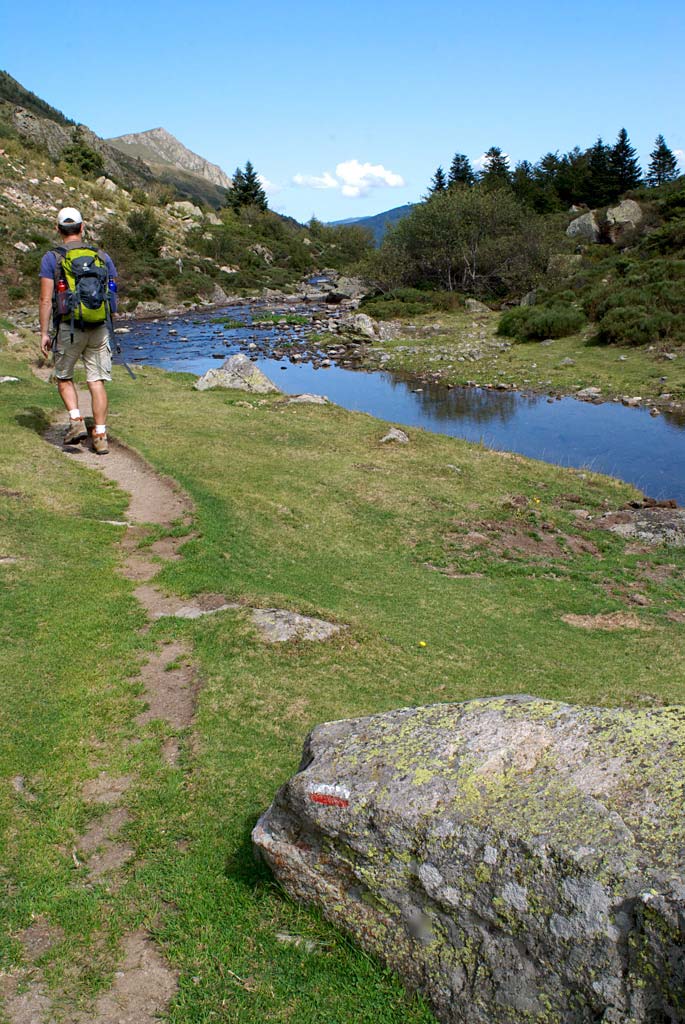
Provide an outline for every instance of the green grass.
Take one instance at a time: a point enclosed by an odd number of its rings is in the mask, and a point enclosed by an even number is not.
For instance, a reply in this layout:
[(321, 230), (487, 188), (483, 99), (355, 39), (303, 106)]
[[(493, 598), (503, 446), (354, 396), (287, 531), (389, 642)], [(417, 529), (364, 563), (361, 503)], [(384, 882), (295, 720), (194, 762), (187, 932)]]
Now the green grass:
[[(665, 359), (663, 347), (651, 351), (646, 347), (624, 347), (598, 344), (593, 341), (591, 327), (583, 333), (541, 342), (514, 343), (507, 351), (497, 352), (490, 344), (497, 339), (498, 314), (474, 317), (463, 313), (416, 316), (411, 323), (420, 328), (439, 322), (442, 329), (429, 337), (420, 337), (407, 330), (399, 339), (382, 343), (382, 350), (390, 356), (383, 368), (419, 375), (427, 374), (449, 384), (463, 384), (469, 381), (485, 384), (500, 382), (534, 390), (571, 392), (590, 385), (601, 387), (605, 398), (626, 395), (639, 395), (646, 399), (656, 399), (665, 391), (677, 401), (685, 401), (685, 351), (677, 347), (666, 348), (676, 359)], [(482, 357), (474, 361), (464, 354), (473, 348), (480, 349)], [(564, 364), (564, 359), (573, 359), (573, 365)]]
[[(513, 521), (535, 535), (547, 521), (566, 534), (578, 533), (570, 509), (616, 507), (635, 493), (626, 485), (413, 430), (410, 446), (380, 446), (383, 423), (336, 407), (285, 406), (277, 399), (246, 410), (235, 393), (192, 391), (191, 377), (148, 370), (133, 383), (118, 370), (112, 389), (112, 430), (182, 484), (195, 502), (197, 536), (184, 545), (182, 560), (165, 565), (158, 582), (172, 593), (219, 592), (257, 604), (317, 614), (350, 627), (326, 644), (263, 645), (245, 612), (229, 612), (193, 622), (157, 622), (145, 637), (134, 632), (142, 620), (129, 583), (115, 575), (117, 529), (99, 521), (124, 517), (124, 496), (40, 441), (36, 429), (58, 402), (51, 389), (30, 379), (26, 367), (0, 352), (0, 372), (21, 375), (21, 384), (3, 386), (0, 431), (2, 555), (20, 559), (0, 567), (3, 580), (0, 667), (4, 737), (0, 791), (8, 899), (2, 906), (1, 965), (16, 964), (20, 949), (11, 936), (42, 912), (66, 932), (50, 961), (47, 979), (77, 1002), (105, 983), (119, 935), (135, 922), (149, 925), (182, 980), (169, 1018), (177, 1024), (223, 1021), (429, 1024), (432, 1014), (400, 982), (311, 911), (291, 904), (251, 854), (249, 831), (280, 785), (297, 768), (304, 736), (317, 722), (411, 705), (520, 691), (584, 704), (635, 704), (683, 701), (683, 628), (665, 617), (685, 599), (685, 552), (674, 550), (632, 556), (611, 533), (590, 532), (600, 556), (558, 554), (548, 559), (463, 550), (459, 534), (491, 522)], [(136, 858), (119, 893), (80, 884), (67, 851), (87, 819), (79, 785), (102, 770), (138, 776), (129, 801)], [(135, 667), (145, 650), (171, 636), (189, 640), (203, 681), (194, 740), (182, 734), (182, 757), (177, 768), (163, 767), (158, 750), (170, 730), (159, 722), (136, 728)], [(649, 630), (608, 633), (574, 631), (560, 616), (617, 610), (636, 580), (652, 604), (635, 610)], [(674, 564), (679, 572), (661, 584), (644, 580), (644, 565)], [(316, 939), (316, 953), (278, 942), (277, 931)], [(426, 563), (484, 575), (456, 580), (426, 567)], [(9, 781), (21, 773), (35, 802), (15, 792)], [(84, 613), (66, 624), (62, 610), (77, 601)]]

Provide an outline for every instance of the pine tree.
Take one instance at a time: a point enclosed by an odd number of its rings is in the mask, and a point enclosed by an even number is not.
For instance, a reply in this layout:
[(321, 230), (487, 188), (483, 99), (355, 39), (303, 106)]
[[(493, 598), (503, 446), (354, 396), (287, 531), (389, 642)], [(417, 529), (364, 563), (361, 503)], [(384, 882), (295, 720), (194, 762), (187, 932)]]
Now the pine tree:
[(471, 185), (475, 183), (475, 176), (469, 159), (465, 154), (455, 153), (450, 168), (448, 178), (448, 189), (458, 185)]
[(484, 170), (481, 175), (480, 180), (486, 187), (502, 187), (510, 184), (511, 180), (511, 174), (509, 166), (508, 158), (499, 147), (493, 146), (486, 152), (485, 156), (486, 162)]
[(427, 197), (428, 198), (434, 195), (447, 191), (447, 179), (442, 166), (439, 166), (436, 171), (431, 181)]
[(253, 206), (265, 211), (268, 207), (267, 197), (252, 163), (248, 160), (243, 171), (239, 166), (233, 174), (233, 186), (229, 193), (228, 202), (235, 212), (246, 206)]
[(549, 183), (539, 179), (536, 170), (529, 161), (523, 160), (516, 165), (511, 178), (511, 184), (515, 195), (522, 202), (536, 209), (546, 209), (546, 195), (550, 190)]
[(655, 187), (675, 179), (678, 175), (677, 159), (666, 143), (663, 135), (659, 134), (655, 141), (655, 148), (650, 155), (650, 161), (647, 175), (645, 180), (648, 185)]
[(622, 128), (618, 134), (616, 143), (612, 148), (609, 155), (609, 165), (611, 174), (614, 180), (617, 196), (629, 190), (637, 187), (641, 182), (642, 174), (635, 149), (630, 143), (626, 129)]
[(611, 149), (599, 137), (595, 143), (587, 152), (587, 192), (583, 200), (592, 207), (597, 207), (608, 204), (617, 198), (618, 194), (615, 177), (612, 171), (610, 160)]

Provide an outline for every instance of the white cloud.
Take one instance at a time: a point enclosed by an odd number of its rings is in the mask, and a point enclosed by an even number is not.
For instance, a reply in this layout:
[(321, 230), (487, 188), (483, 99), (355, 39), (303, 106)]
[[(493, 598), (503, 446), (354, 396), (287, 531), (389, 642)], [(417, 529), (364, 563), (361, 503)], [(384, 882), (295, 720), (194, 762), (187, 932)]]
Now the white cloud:
[[(475, 171), (482, 171), (486, 169), (489, 163), (490, 158), (484, 152), (481, 156), (474, 160), (472, 166)], [(508, 153), (502, 153), (502, 157), (508, 161), (510, 158)]]
[(362, 163), (355, 158), (338, 164), (334, 175), (327, 171), (321, 176), (296, 174), (292, 180), (295, 185), (320, 189), (340, 189), (342, 195), (348, 198), (356, 198), (368, 195), (371, 190), (379, 188), (393, 188), (405, 186), (405, 182), (402, 176), (386, 168), (381, 164)]
[(336, 189), (340, 187), (339, 183), (336, 179), (330, 172), (326, 171), (322, 176), (296, 174), (293, 178), (293, 183), (298, 186), (319, 189)]
[(681, 167), (685, 167), (685, 150), (681, 149), (674, 149), (673, 153)]
[(269, 195), (275, 195), (281, 192), (284, 187), (272, 182), (262, 174), (257, 175), (260, 184), (264, 190)]

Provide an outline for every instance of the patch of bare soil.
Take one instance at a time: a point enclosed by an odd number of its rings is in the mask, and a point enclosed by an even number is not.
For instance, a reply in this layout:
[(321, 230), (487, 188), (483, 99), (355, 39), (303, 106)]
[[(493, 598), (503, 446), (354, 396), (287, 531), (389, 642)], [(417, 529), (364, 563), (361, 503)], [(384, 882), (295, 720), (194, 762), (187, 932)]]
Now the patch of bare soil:
[(123, 943), (123, 960), (110, 989), (99, 997), (92, 1012), (78, 1016), (74, 1024), (158, 1024), (159, 1018), (176, 992), (178, 977), (159, 954), (151, 937), (142, 929), (127, 935)]
[(461, 532), (450, 532), (446, 538), (450, 546), (475, 555), (483, 553), (503, 559), (518, 558), (537, 560), (565, 560), (573, 555), (588, 554), (597, 558), (601, 557), (599, 550), (592, 542), (582, 537), (557, 530), (551, 523), (544, 522), (537, 524), (525, 523), (512, 519), (502, 520), (485, 520), (474, 523), (456, 522), (455, 526), (468, 528)]
[(75, 866), (85, 865), (90, 879), (98, 880), (104, 876), (117, 871), (135, 856), (135, 850), (124, 843), (116, 841), (115, 838), (123, 827), (131, 821), (131, 815), (125, 807), (115, 807), (103, 816), (90, 824), (83, 835), (79, 837), (72, 853)]
[(636, 614), (630, 612), (618, 611), (618, 612), (589, 615), (566, 614), (561, 617), (564, 622), (572, 626), (589, 630), (614, 631), (624, 629), (633, 629), (647, 631), (651, 629), (649, 625), (642, 622)]
[(130, 775), (113, 778), (103, 771), (98, 777), (87, 781), (82, 788), (82, 796), (85, 801), (100, 804), (116, 804), (130, 787), (134, 778)]
[(35, 961), (41, 958), (51, 947), (64, 938), (64, 934), (61, 928), (52, 925), (42, 916), (37, 918), (26, 928), (18, 934), (17, 938), (22, 945), (28, 958)]
[(54, 1019), (50, 1014), (51, 1002), (44, 985), (40, 971), (33, 966), (38, 961), (57, 943), (65, 936), (61, 929), (52, 925), (43, 917), (39, 917), (16, 936), (22, 946), (28, 966), (19, 968), (9, 973), (0, 973), (0, 1005), (9, 1024), (51, 1024)]
[(192, 723), (196, 703), (197, 687), (194, 670), (190, 661), (190, 650), (184, 643), (171, 643), (164, 646), (150, 657), (149, 661), (141, 670), (140, 677), (145, 686), (144, 699), (149, 707), (137, 716), (136, 723), (143, 724), (155, 719), (162, 719), (175, 730), (186, 728)]
[(658, 585), (662, 585), (669, 582), (678, 571), (678, 567), (673, 564), (661, 564), (639, 563), (637, 568), (642, 578)]
[(666, 616), (669, 620), (679, 624), (685, 624), (685, 610), (671, 610), (666, 613)]
[(241, 604), (233, 602), (227, 602), (224, 595), (216, 594), (202, 594), (186, 600), (176, 597), (169, 597), (163, 594), (155, 586), (143, 585), (135, 589), (135, 596), (152, 619), (171, 617), (187, 619), (194, 619), (226, 610), (240, 608)]
[(0, 1005), (9, 1024), (54, 1024), (55, 1018), (50, 1014), (51, 1006), (51, 1001), (45, 990), (44, 984), (38, 979), (32, 979), (26, 988), (24, 986), (27, 980), (24, 971), (0, 976)]

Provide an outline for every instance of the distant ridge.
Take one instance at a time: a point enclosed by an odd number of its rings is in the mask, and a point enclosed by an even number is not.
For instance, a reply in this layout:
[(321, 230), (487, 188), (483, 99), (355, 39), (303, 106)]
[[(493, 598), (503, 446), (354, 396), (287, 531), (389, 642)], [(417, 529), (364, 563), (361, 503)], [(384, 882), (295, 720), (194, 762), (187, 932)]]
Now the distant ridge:
[(58, 110), (24, 87), (6, 71), (0, 69), (0, 99), (13, 105), (21, 107), (40, 117), (50, 120), (63, 126), (75, 126), (76, 122), (68, 118)]
[(109, 144), (123, 152), (143, 160), (154, 171), (160, 171), (171, 168), (198, 176), (216, 186), (226, 189), (232, 188), (232, 181), (218, 165), (211, 163), (204, 158), (190, 150), (164, 128), (160, 127), (143, 132), (126, 134), (118, 137), (108, 139)]
[(366, 228), (373, 234), (376, 245), (380, 245), (388, 227), (396, 223), (411, 213), (414, 204), (405, 204), (405, 205), (388, 210), (372, 216), (359, 218), (350, 218), (332, 223), (333, 226), (355, 225)]

